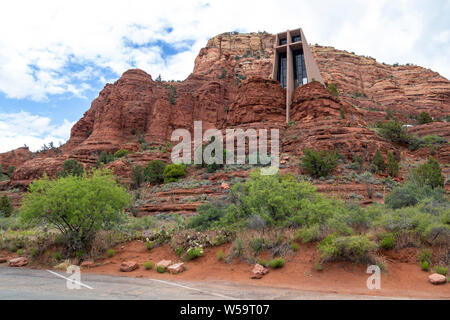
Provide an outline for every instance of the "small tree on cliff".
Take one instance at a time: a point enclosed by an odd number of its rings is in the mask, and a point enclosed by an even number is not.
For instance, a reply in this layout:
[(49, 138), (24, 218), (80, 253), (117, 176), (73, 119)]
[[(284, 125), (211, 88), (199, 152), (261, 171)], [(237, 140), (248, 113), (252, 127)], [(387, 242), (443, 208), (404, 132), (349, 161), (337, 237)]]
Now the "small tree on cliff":
[(390, 152), (387, 153), (388, 158), (387, 167), (387, 172), (390, 176), (395, 177), (399, 176), (398, 175), (399, 169), (399, 165), (393, 154)]
[(425, 124), (433, 122), (433, 118), (426, 112), (422, 112), (418, 117), (418, 123), (421, 124)]
[(0, 199), (0, 216), (9, 217), (13, 212), (13, 207), (10, 199), (5, 193)]
[(372, 160), (373, 165), (376, 167), (377, 171), (384, 172), (386, 169), (386, 164), (384, 159), (379, 149), (377, 149), (374, 156)]
[(338, 161), (339, 157), (337, 151), (325, 153), (324, 151), (315, 151), (308, 148), (303, 150), (304, 155), (301, 159), (301, 167), (307, 171), (311, 176), (318, 177), (324, 177), (334, 171), (337, 166)]
[(92, 240), (98, 230), (111, 228), (123, 219), (123, 210), (130, 202), (130, 197), (124, 188), (117, 184), (114, 176), (108, 171), (97, 170), (86, 176), (81, 177), (70, 175), (51, 181), (46, 175), (41, 179), (33, 181), (29, 187), (29, 192), (25, 197), (19, 214), (22, 224), (49, 223), (61, 231), (70, 254), (74, 254), (80, 250), (84, 251), (89, 249)]

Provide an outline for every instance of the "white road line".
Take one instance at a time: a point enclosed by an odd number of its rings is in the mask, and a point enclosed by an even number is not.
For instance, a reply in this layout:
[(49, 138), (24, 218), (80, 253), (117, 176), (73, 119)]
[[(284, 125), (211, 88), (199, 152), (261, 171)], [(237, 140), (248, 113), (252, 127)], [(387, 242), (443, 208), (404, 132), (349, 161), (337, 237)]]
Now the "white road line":
[(172, 282), (164, 281), (165, 280), (152, 279), (148, 279), (150, 280), (166, 284), (183, 288), (200, 292), (212, 295), (223, 298), (227, 299), (236, 300), (236, 298), (216, 293), (211, 292), (204, 290), (190, 287)]
[(52, 274), (61, 278), (65, 279), (74, 283), (76, 283), (82, 286), (92, 290), (93, 288), (87, 285), (75, 280), (68, 278), (65, 277), (55, 272), (49, 270), (45, 270)]

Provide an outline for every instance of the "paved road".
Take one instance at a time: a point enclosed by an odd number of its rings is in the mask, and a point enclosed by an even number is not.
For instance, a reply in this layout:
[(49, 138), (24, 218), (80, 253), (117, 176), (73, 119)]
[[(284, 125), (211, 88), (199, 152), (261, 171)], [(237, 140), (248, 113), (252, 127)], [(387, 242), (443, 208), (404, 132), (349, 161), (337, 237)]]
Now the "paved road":
[[(80, 281), (93, 289), (83, 287), (79, 290), (67, 289), (66, 280), (45, 270), (36, 270), (21, 268), (0, 267), (0, 300), (9, 299), (19, 300), (24, 299), (38, 300), (43, 299), (59, 300), (114, 299), (149, 299), (156, 300), (160, 299), (179, 300), (213, 300), (222, 299), (227, 300), (240, 299), (263, 300), (283, 299), (287, 300), (294, 299), (312, 300), (321, 299), (384, 299), (380, 297), (375, 297), (312, 292), (268, 287), (242, 285), (220, 281), (208, 282), (165, 281), (154, 279), (146, 279), (88, 274), (83, 274)], [(58, 271), (59, 275), (67, 277), (66, 273)]]

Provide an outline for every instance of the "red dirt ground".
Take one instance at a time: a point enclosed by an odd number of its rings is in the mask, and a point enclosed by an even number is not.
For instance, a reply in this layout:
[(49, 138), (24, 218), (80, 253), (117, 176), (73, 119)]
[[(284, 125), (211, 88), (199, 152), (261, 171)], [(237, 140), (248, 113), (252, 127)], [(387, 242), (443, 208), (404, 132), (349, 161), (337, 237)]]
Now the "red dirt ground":
[[(415, 259), (414, 249), (406, 249), (394, 254), (386, 253), (387, 267), (387, 273), (382, 274), (380, 291), (367, 289), (366, 280), (370, 275), (366, 273), (366, 266), (347, 262), (325, 263), (323, 271), (316, 271), (313, 266), (319, 255), (314, 245), (301, 245), (300, 250), (290, 256), (286, 257), (286, 264), (284, 268), (270, 271), (263, 279), (257, 280), (250, 279), (250, 273), (253, 265), (237, 260), (230, 264), (217, 260), (216, 252), (222, 250), (227, 254), (232, 246), (226, 245), (218, 247), (205, 249), (205, 255), (192, 261), (186, 263), (186, 271), (178, 275), (162, 274), (157, 273), (155, 269), (145, 270), (141, 264), (146, 261), (152, 261), (156, 264), (159, 260), (168, 259), (176, 263), (179, 259), (168, 245), (161, 246), (148, 251), (143, 242), (135, 241), (115, 247), (116, 255), (110, 259), (106, 257), (96, 261), (101, 265), (83, 272), (142, 278), (152, 278), (170, 280), (203, 281), (221, 280), (238, 283), (304, 290), (348, 294), (356, 294), (378, 296), (425, 298), (430, 299), (450, 299), (450, 285), (433, 286), (428, 281), (429, 273), (421, 271), (419, 266)], [(139, 269), (129, 273), (119, 272), (119, 264), (125, 260), (134, 260), (140, 264)], [(401, 259), (395, 259), (395, 255), (401, 257)]]

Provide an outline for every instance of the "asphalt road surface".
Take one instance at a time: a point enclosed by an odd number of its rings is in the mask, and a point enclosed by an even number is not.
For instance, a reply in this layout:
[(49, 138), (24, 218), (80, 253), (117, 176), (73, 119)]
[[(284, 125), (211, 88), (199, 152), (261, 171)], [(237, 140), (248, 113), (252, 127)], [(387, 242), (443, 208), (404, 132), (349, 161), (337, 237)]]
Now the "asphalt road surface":
[(26, 299), (39, 300), (43, 299), (58, 300), (91, 300), (102, 299), (115, 300), (119, 299), (160, 300), (244, 300), (248, 299), (255, 300), (266, 300), (281, 299), (285, 300), (352, 299), (386, 299), (386, 297), (377, 297), (358, 295), (349, 295), (330, 293), (324, 293), (258, 286), (242, 285), (220, 281), (208, 282), (166, 281), (160, 280), (88, 274), (81, 274), (81, 289), (68, 289), (66, 279), (69, 275), (64, 272), (58, 271), (35, 270), (23, 268), (0, 267), (0, 300), (17, 300)]

